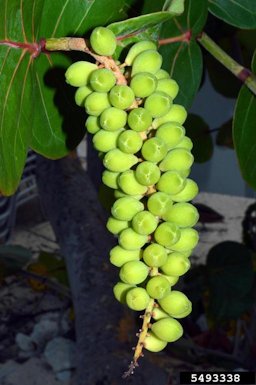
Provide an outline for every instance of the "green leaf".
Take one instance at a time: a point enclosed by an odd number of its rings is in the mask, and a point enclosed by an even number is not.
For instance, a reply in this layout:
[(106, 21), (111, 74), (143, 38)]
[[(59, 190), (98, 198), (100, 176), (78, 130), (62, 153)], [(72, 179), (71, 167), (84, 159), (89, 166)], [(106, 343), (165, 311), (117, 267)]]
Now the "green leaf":
[(134, 33), (138, 33), (149, 28), (164, 22), (170, 19), (176, 15), (176, 13), (164, 12), (158, 12), (140, 16), (119, 22), (113, 23), (107, 26), (112, 30), (116, 36), (123, 38), (127, 35)]
[[(254, 189), (256, 189), (256, 96), (245, 86), (243, 86), (240, 91), (236, 104), (233, 122), (233, 135), (234, 145), (242, 175), (246, 182)], [(252, 69), (256, 74), (256, 52), (255, 52), (252, 64)]]
[[(49, 0), (43, 1), (38, 1), (43, 3), (43, 12), (40, 25), (39, 33), (39, 37), (48, 37), (81, 36), (95, 27), (101, 25), (106, 25), (114, 21), (126, 18), (128, 9), (135, 0), (76, 0), (54, 1)], [(28, 1), (32, 10), (33, 1)]]
[(142, 14), (146, 14), (153, 13), (155, 12), (165, 10), (163, 9), (165, 1), (166, 0), (160, 0), (156, 2), (157, 1), (148, 0), (144, 0), (143, 3)]
[[(201, 82), (203, 65), (201, 50), (194, 38), (202, 31), (202, 30), (206, 22), (208, 10), (207, 9), (207, 4), (205, 0), (197, 0), (196, 2), (192, 0), (187, 0), (185, 3), (185, 8), (184, 13), (180, 16), (175, 18), (171, 21), (164, 24), (161, 31), (161, 38), (160, 43), (165, 45), (160, 46), (160, 51), (164, 58), (163, 66), (178, 83), (180, 87), (180, 92), (175, 102), (182, 104), (187, 108), (190, 107)], [(189, 41), (183, 41), (173, 42), (171, 39), (182, 35), (186, 32), (190, 32), (191, 34)], [(168, 40), (169, 38), (170, 42), (168, 45)]]
[(123, 21), (110, 24), (108, 28), (112, 30), (119, 40), (118, 47), (113, 58), (117, 59), (120, 55), (125, 47), (144, 39), (158, 40), (161, 24), (167, 20), (169, 20), (174, 17), (177, 13), (163, 12), (157, 12), (133, 18)]
[(182, 105), (188, 109), (191, 105), (200, 85), (202, 74), (203, 66), (201, 49), (195, 41), (190, 41), (189, 45), (187, 42), (180, 43), (176, 43), (160, 47), (160, 52), (164, 57), (163, 67), (170, 73), (170, 77), (176, 80), (180, 87), (178, 96), (176, 97), (175, 102)]
[(17, 273), (20, 270), (31, 260), (32, 256), (32, 252), (28, 249), (21, 246), (15, 245), (1, 245), (0, 248), (0, 261), (2, 266), (3, 264), (4, 271), (4, 275), (8, 275)]
[(160, 37), (168, 37), (177, 36), (186, 31), (191, 30), (193, 36), (196, 37), (202, 30), (206, 22), (208, 13), (207, 2), (204, 0), (185, 0), (185, 7), (184, 11), (180, 16), (176, 17), (170, 22), (164, 24), (162, 32)]
[(179, 15), (183, 13), (184, 11), (184, 4), (185, 0), (166, 0), (164, 6), (163, 5), (163, 10), (166, 11), (173, 12)]
[(214, 147), (212, 137), (209, 131), (209, 127), (207, 123), (199, 116), (194, 114), (189, 114), (185, 124), (186, 128), (186, 135), (190, 137), (193, 143), (192, 153), (196, 162), (201, 163), (205, 162), (211, 159), (213, 153)]
[(245, 28), (252, 29), (256, 28), (256, 2), (253, 0), (208, 0), (209, 6), (209, 11), (214, 15), (219, 18), (223, 20), (227, 23), (240, 28)]
[[(0, 20), (0, 92), (1, 99), (0, 114), (0, 192), (4, 195), (12, 195), (17, 188), (24, 166), (28, 147), (32, 147), (36, 151), (47, 157), (54, 158), (62, 157), (78, 144), (84, 134), (81, 122), (81, 113), (75, 108), (73, 98), (74, 91), (66, 86), (64, 80), (64, 70), (71, 61), (64, 55), (54, 53), (50, 55), (42, 54), (35, 58), (40, 38), (55, 37), (78, 34), (82, 35), (94, 27), (125, 18), (127, 9), (135, 0), (83, 0), (70, 0), (53, 2), (49, 0), (26, 0), (4, 0), (2, 5)], [(46, 84), (51, 74), (55, 80)], [(16, 49), (12, 47), (19, 42), (20, 48)], [(59, 67), (57, 73), (53, 68), (57, 66)]]
[(237, 242), (227, 241), (218, 244), (211, 249), (207, 257), (207, 268), (209, 287), (209, 315), (216, 320), (236, 319), (249, 309), (253, 302), (252, 297), (252, 292), (254, 277), (252, 258), (251, 254), (245, 246)]

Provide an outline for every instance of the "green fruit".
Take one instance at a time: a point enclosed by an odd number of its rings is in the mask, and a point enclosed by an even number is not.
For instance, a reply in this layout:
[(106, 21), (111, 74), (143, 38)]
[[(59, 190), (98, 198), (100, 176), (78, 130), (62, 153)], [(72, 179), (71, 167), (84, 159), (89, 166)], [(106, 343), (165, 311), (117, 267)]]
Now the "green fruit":
[(167, 147), (162, 139), (155, 137), (153, 138), (147, 139), (144, 143), (141, 150), (143, 158), (154, 163), (157, 163), (163, 159), (164, 159), (167, 153)]
[(190, 175), (191, 169), (185, 169), (187, 170), (183, 170), (179, 171), (179, 172), (183, 178), (186, 178)]
[(175, 148), (168, 152), (168, 153), (162, 161), (159, 166), (160, 170), (163, 171), (167, 171), (171, 170), (182, 171), (189, 169), (192, 165), (194, 161), (194, 158), (190, 151), (180, 148)]
[(72, 86), (77, 87), (79, 87), (86, 86), (88, 82), (89, 77), (93, 71), (94, 71), (98, 68), (97, 65), (86, 61), (79, 61), (70, 65), (65, 73), (66, 82)]
[(137, 311), (141, 311), (146, 309), (149, 303), (150, 299), (150, 298), (147, 292), (144, 288), (138, 287), (137, 288), (133, 288), (128, 291), (126, 295), (126, 302), (128, 307), (133, 310)]
[(164, 247), (156, 243), (151, 243), (150, 245), (146, 247), (144, 251), (142, 256), (144, 261), (148, 266), (153, 267), (161, 267), (167, 260), (167, 253)]
[(77, 89), (75, 93), (75, 103), (79, 106), (84, 107), (85, 100), (88, 95), (93, 91), (90, 87), (86, 86), (82, 86)]
[(174, 252), (170, 254), (169, 254), (166, 262), (161, 267), (161, 271), (162, 269), (163, 273), (169, 276), (176, 276), (178, 277), (183, 275), (188, 271), (190, 267), (190, 263), (189, 259), (182, 254), (178, 252)]
[(168, 78), (170, 79), (160, 79), (157, 84), (156, 91), (161, 91), (166, 93), (167, 94), (173, 99), (176, 97), (179, 91), (179, 87), (176, 81), (172, 79)]
[(169, 123), (165, 123), (158, 127), (157, 131), (156, 132), (156, 137), (162, 139), (165, 143), (168, 149), (168, 150), (172, 149), (178, 145), (182, 141), (184, 137), (185, 131), (184, 127), (177, 123), (173, 122), (167, 122)]
[(133, 286), (122, 282), (118, 282), (114, 287), (113, 289), (114, 295), (117, 300), (123, 304), (126, 304), (126, 296), (128, 292)]
[(176, 224), (167, 222), (162, 222), (157, 228), (154, 234), (154, 235), (156, 242), (165, 247), (170, 248), (179, 240), (180, 236), (180, 231), (177, 225)]
[(99, 92), (109, 92), (116, 82), (116, 78), (114, 74), (111, 70), (105, 68), (101, 68), (92, 72), (92, 73), (89, 80), (90, 80), (90, 85), (93, 90)]
[(148, 209), (151, 213), (157, 216), (162, 217), (166, 210), (168, 204), (168, 208), (172, 206), (172, 201), (169, 195), (163, 192), (155, 192), (157, 193), (153, 193), (149, 198), (147, 203)]
[(158, 118), (165, 115), (170, 109), (172, 104), (172, 102), (170, 98), (166, 93), (160, 91), (156, 91), (147, 97), (144, 104), (144, 108), (155, 118)]
[(89, 116), (86, 121), (85, 124), (86, 128), (89, 133), (94, 134), (100, 130), (101, 128), (99, 121), (99, 118), (95, 116)]
[(124, 111), (120, 109), (114, 107), (110, 107), (108, 108), (107, 108), (101, 113), (100, 118), (100, 124), (103, 129), (110, 131), (114, 131), (119, 130), (125, 126), (127, 119), (127, 113)]
[(134, 154), (138, 152), (141, 148), (143, 143), (141, 136), (136, 132), (132, 130), (125, 130), (119, 135), (117, 143), (118, 148), (122, 151), (129, 154)]
[(141, 211), (134, 216), (132, 220), (132, 224), (133, 230), (135, 230), (138, 234), (147, 235), (148, 235), (154, 232), (157, 226), (158, 222), (158, 221), (155, 216), (148, 211)]
[(113, 217), (109, 217), (109, 218), (106, 225), (107, 229), (113, 234), (118, 234), (124, 229), (129, 227), (129, 225), (128, 221), (122, 221), (117, 219)]
[(173, 286), (178, 282), (179, 278), (180, 277), (174, 276), (170, 276), (162, 274), (162, 276), (164, 276), (168, 281), (170, 286)]
[(112, 215), (117, 219), (121, 220), (128, 221), (132, 220), (133, 216), (144, 209), (144, 207), (143, 203), (132, 197), (128, 196), (127, 197), (123, 197), (116, 200), (113, 205), (111, 211)]
[(181, 252), (193, 249), (195, 248), (198, 242), (199, 238), (198, 232), (194, 229), (190, 228), (182, 228), (184, 229), (180, 229), (180, 237), (176, 244), (171, 246), (171, 250)]
[(141, 72), (143, 73), (139, 73), (132, 78), (130, 84), (130, 86), (134, 93), (136, 97), (143, 98), (144, 98), (152, 94), (155, 90), (157, 85), (157, 81), (156, 77), (152, 74), (147, 72)]
[(151, 41), (145, 40), (146, 41), (141, 41), (132, 45), (125, 59), (125, 64), (129, 66), (131, 66), (136, 56), (137, 56), (142, 52), (148, 50), (157, 50), (157, 47), (155, 43)]
[(142, 195), (146, 193), (147, 189), (147, 187), (142, 185), (136, 180), (135, 173), (133, 170), (128, 170), (122, 173), (121, 173), (118, 179), (118, 184), (124, 193), (130, 195)]
[(103, 163), (106, 168), (111, 171), (118, 172), (123, 172), (130, 169), (130, 168), (138, 162), (138, 158), (135, 156), (131, 154), (127, 154), (123, 152), (118, 149), (111, 149), (105, 156), (103, 160)]
[(184, 107), (180, 105), (174, 104), (173, 103), (169, 111), (164, 115), (158, 118), (154, 119), (154, 121), (152, 123), (153, 128), (157, 128), (163, 124), (165, 123), (172, 122), (179, 123), (177, 124), (183, 125), (187, 117), (187, 113)]
[(154, 307), (152, 314), (152, 318), (156, 321), (164, 318), (168, 318), (169, 316), (168, 314), (163, 311), (160, 307)]
[(92, 32), (90, 36), (90, 43), (92, 48), (97, 54), (107, 56), (111, 56), (114, 54), (116, 47), (116, 38), (114, 34), (110, 29), (103, 27), (96, 27)]
[(88, 115), (99, 116), (106, 108), (110, 107), (110, 105), (107, 93), (92, 92), (85, 100), (85, 109)]
[(143, 282), (147, 277), (148, 275), (149, 269), (143, 262), (139, 261), (129, 261), (122, 266), (120, 270), (120, 278), (124, 283), (133, 284), (139, 284)]
[(148, 111), (141, 107), (131, 110), (128, 116), (128, 124), (131, 129), (135, 131), (140, 132), (145, 131), (150, 128), (152, 121), (152, 117), (150, 113)]
[(104, 170), (102, 176), (102, 182), (107, 186), (113, 189), (117, 189), (118, 187), (117, 180), (120, 173), (116, 172), (113, 172), (108, 170)]
[(199, 214), (196, 208), (192, 204), (188, 203), (176, 203), (167, 209), (162, 218), (166, 221), (172, 222), (176, 223), (179, 227), (193, 227), (197, 222), (199, 218)]
[(167, 279), (162, 276), (159, 275), (159, 276), (152, 277), (148, 282), (146, 286), (146, 290), (150, 297), (156, 299), (160, 299), (166, 296), (170, 291), (170, 285)]
[(150, 73), (154, 74), (161, 68), (162, 62), (162, 56), (155, 50), (150, 49), (142, 52), (136, 56), (133, 62), (132, 67), (132, 71), (131, 73), (132, 77), (138, 73), (145, 72), (145, 70)]
[[(127, 197), (129, 195), (125, 193), (122, 190), (118, 189), (114, 191), (114, 197), (117, 198)], [(143, 196), (144, 195), (132, 195), (133, 198), (139, 200), (141, 200)]]
[(152, 325), (152, 330), (157, 337), (164, 341), (169, 342), (173, 342), (179, 339), (183, 334), (183, 329), (181, 324), (176, 320), (172, 318), (168, 317), (169, 318), (164, 318), (159, 320)]
[(169, 79), (170, 77), (169, 73), (166, 71), (162, 69), (158, 70), (160, 71), (157, 71), (155, 75), (157, 79)]
[(191, 311), (192, 309), (191, 303), (189, 300), (186, 295), (179, 291), (171, 291), (167, 296), (159, 300), (158, 301), (163, 310), (169, 314), (171, 316), (177, 318), (182, 318), (181, 316), (189, 311), (188, 315)]
[(138, 182), (143, 185), (148, 186), (154, 185), (154, 184), (158, 182), (159, 179), (161, 174), (159, 169), (157, 165), (151, 162), (147, 161), (142, 161), (137, 167), (135, 171), (135, 175)]
[(184, 136), (184, 138), (177, 144), (176, 148), (183, 148), (189, 150), (187, 151), (191, 151), (193, 147), (193, 144), (190, 138), (186, 136)]
[(109, 94), (109, 99), (112, 106), (116, 107), (116, 108), (124, 110), (131, 106), (134, 101), (135, 97), (133, 90), (128, 86), (126, 85), (115, 85), (111, 90)]
[(113, 131), (100, 130), (93, 136), (93, 140), (92, 141), (95, 149), (99, 150), (97, 151), (107, 152), (117, 147), (117, 139), (120, 133), (120, 131)]
[(175, 171), (168, 171), (164, 173), (163, 173), (160, 178), (157, 184), (157, 189), (162, 192), (164, 192), (168, 194), (176, 194), (180, 192), (184, 188), (185, 184), (185, 178), (183, 178), (179, 172)]
[(163, 341), (158, 338), (151, 332), (149, 332), (146, 337), (144, 341), (144, 348), (152, 352), (157, 352), (161, 351), (166, 347), (167, 343), (168, 342)]
[(140, 260), (140, 254), (141, 254), (140, 250), (128, 250), (124, 249), (118, 245), (111, 249), (110, 254), (110, 261), (114, 266), (119, 267), (130, 261), (136, 260)]
[(186, 202), (190, 201), (195, 198), (195, 197), (198, 193), (198, 188), (197, 183), (190, 179), (186, 179), (185, 182), (183, 189), (178, 193), (176, 194), (171, 195), (171, 199), (175, 202)]
[(119, 243), (124, 249), (129, 250), (136, 250), (140, 249), (148, 242), (148, 238), (147, 235), (143, 235), (139, 234), (132, 229), (131, 228), (127, 228), (120, 233), (119, 238)]

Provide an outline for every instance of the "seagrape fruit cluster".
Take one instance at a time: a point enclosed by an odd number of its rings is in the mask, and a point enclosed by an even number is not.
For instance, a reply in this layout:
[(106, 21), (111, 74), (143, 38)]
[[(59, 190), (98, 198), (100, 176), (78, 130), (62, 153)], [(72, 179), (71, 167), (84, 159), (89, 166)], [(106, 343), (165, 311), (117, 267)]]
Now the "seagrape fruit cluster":
[[(105, 169), (102, 176), (103, 183), (114, 190), (115, 199), (106, 228), (117, 237), (118, 243), (110, 252), (110, 262), (120, 269), (120, 280), (114, 287), (114, 295), (116, 299), (136, 311), (148, 310), (152, 311), (152, 322), (144, 342), (144, 348), (156, 352), (164, 349), (168, 342), (177, 341), (183, 334), (182, 325), (178, 320), (188, 315), (191, 311), (191, 302), (184, 293), (173, 289), (180, 276), (186, 273), (190, 267), (189, 257), (198, 242), (198, 233), (193, 227), (199, 219), (197, 210), (190, 202), (198, 193), (197, 184), (189, 177), (190, 169), (193, 163), (192, 142), (187, 136), (183, 125), (187, 116), (186, 108), (173, 102), (179, 91), (179, 86), (162, 67), (162, 59), (154, 42), (145, 40), (132, 45), (127, 54), (124, 64), (115, 63), (119, 66), (122, 82), (112, 69), (86, 61), (80, 61), (73, 64), (66, 70), (66, 81), (77, 89), (75, 95), (75, 102), (86, 110), (88, 116), (85, 123), (88, 132), (93, 135), (94, 148), (101, 153)], [(107, 28), (96, 27), (90, 37), (91, 49), (98, 55), (111, 56), (115, 51), (117, 42), (114, 33)]]

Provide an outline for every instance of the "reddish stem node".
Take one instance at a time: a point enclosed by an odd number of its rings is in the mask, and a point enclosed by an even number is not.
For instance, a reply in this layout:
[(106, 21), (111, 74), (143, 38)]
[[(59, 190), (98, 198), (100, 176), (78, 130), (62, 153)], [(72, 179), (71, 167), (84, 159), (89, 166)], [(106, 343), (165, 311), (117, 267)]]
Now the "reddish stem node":
[(0, 40), (0, 45), (4, 45), (15, 49), (21, 49), (26, 50), (30, 53), (33, 58), (36, 58), (41, 52), (41, 47), (42, 49), (41, 42), (37, 43), (27, 43), (17, 42), (9, 40)]

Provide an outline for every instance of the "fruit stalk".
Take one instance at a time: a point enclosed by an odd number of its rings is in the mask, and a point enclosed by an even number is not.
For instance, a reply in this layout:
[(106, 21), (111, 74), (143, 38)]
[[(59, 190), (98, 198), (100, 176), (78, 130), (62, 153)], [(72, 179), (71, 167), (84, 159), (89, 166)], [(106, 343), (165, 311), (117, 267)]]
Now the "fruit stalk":
[(138, 365), (138, 361), (139, 359), (142, 355), (142, 351), (144, 346), (144, 342), (147, 335), (150, 322), (153, 310), (155, 303), (154, 299), (151, 299), (147, 307), (143, 316), (143, 322), (141, 330), (137, 344), (135, 348), (133, 359), (127, 371), (123, 374), (123, 378), (126, 378), (133, 374), (134, 370)]
[(115, 75), (117, 79), (117, 84), (128, 84), (125, 78), (121, 72), (120, 69), (113, 59), (112, 57), (105, 56), (99, 55), (95, 53), (89, 48), (85, 39), (84, 38), (66, 37), (63, 38), (50, 38), (46, 39), (41, 43), (42, 47), (42, 52), (55, 51), (79, 51), (87, 53), (95, 59), (98, 63), (102, 64), (104, 68), (110, 69)]

